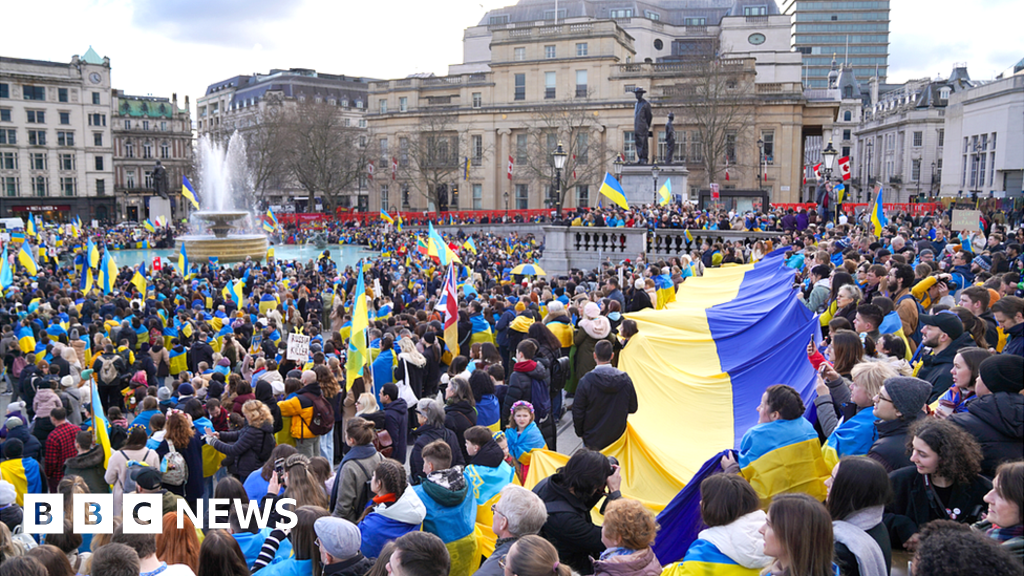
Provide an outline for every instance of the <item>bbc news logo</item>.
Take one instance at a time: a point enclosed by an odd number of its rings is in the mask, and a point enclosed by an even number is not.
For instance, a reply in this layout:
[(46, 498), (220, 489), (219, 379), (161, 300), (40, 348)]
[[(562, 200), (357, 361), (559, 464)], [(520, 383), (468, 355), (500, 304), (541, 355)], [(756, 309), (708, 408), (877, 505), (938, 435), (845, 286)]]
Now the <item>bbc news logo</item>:
[[(245, 529), (263, 529), (268, 527), (272, 511), (282, 518), (274, 527), (288, 530), (298, 524), (294, 510), (297, 501), (291, 498), (282, 498), (259, 506), (253, 503), (247, 505), (239, 500), (213, 498), (206, 501), (209, 508), (209, 523), (205, 522), (204, 501), (198, 500), (194, 511), (185, 500), (177, 499), (177, 529), (183, 529), (186, 515), (198, 529), (230, 529), (229, 516), (233, 510), (241, 527)], [(25, 494), (23, 529), (26, 534), (63, 534), (65, 517), (63, 494)], [(129, 534), (160, 534), (163, 527), (163, 506), (161, 494), (130, 494), (123, 494), (122, 519), (122, 531)], [(114, 505), (113, 494), (74, 494), (72, 505), (79, 513), (73, 515), (73, 532), (77, 534), (113, 534)]]

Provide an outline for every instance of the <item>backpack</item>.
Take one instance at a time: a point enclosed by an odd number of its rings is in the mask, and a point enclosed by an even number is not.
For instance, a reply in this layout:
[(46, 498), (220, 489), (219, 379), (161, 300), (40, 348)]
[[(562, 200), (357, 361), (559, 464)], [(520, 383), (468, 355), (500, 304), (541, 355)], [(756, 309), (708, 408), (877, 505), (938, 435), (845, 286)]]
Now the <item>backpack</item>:
[(108, 436), (111, 449), (119, 450), (126, 444), (128, 437), (128, 431), (123, 426), (117, 425), (111, 425), (108, 431)]
[(560, 391), (564, 388), (565, 384), (569, 377), (570, 372), (569, 367), (569, 357), (560, 357), (553, 362), (551, 368), (551, 390)]
[(918, 313), (918, 321), (917, 325), (914, 329), (913, 334), (905, 334), (905, 336), (912, 339), (919, 345), (922, 341), (922, 334), (920, 328), (921, 326), (920, 317), (925, 314), (923, 307), (919, 301), (911, 294), (905, 294), (896, 301), (894, 308), (898, 308), (899, 304), (906, 299), (909, 298), (916, 304)]
[(120, 373), (116, 365), (116, 357), (114, 358), (104, 358), (100, 369), (99, 376), (100, 383), (109, 386), (117, 384), (117, 383), (120, 378)]
[(28, 361), (22, 356), (18, 356), (13, 359), (11, 373), (14, 378), (19, 378), (23, 369), (28, 365)]
[(127, 472), (122, 487), (123, 493), (127, 494), (136, 492), (136, 482), (131, 476), (137, 471), (150, 466), (143, 461), (149, 456), (149, 452), (148, 448), (143, 457), (142, 461), (130, 460), (123, 450), (119, 450), (119, 451), (126, 461), (126, 466)]
[(549, 389), (543, 380), (531, 378), (531, 402), (534, 408), (535, 420), (539, 422), (547, 417), (551, 411), (551, 402)]
[(182, 453), (176, 451), (173, 443), (169, 440), (167, 440), (169, 451), (162, 459), (160, 466), (160, 470), (162, 474), (162, 483), (173, 486), (181, 486), (185, 484), (188, 478), (188, 466)]
[[(372, 474), (368, 473), (366, 469), (359, 460), (352, 460), (360, 469), (367, 480), (360, 489), (357, 497), (355, 510), (359, 511), (364, 510), (371, 500), (374, 495), (370, 486), (372, 479)], [(338, 482), (342, 481), (339, 474)]]
[(307, 393), (303, 394), (312, 402), (312, 413), (310, 421), (302, 420), (312, 434), (317, 436), (321, 436), (329, 433), (333, 428), (335, 422), (333, 409), (322, 396), (316, 396)]

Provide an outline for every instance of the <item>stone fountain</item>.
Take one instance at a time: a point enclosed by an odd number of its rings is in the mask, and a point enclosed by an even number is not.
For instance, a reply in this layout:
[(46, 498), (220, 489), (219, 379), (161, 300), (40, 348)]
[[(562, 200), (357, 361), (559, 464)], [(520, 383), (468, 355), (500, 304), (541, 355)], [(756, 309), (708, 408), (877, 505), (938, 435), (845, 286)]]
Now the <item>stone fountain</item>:
[(201, 263), (208, 262), (210, 257), (216, 257), (219, 263), (231, 263), (244, 261), (248, 257), (258, 261), (265, 257), (268, 247), (268, 239), (263, 233), (249, 233), (244, 229), (257, 230), (249, 211), (237, 210), (237, 204), (252, 200), (248, 192), (251, 188), (245, 164), (245, 143), (237, 131), (230, 139), (226, 148), (214, 143), (206, 136), (199, 141), (200, 199), (203, 209), (192, 214), (191, 219), (193, 233), (179, 238), (191, 262)]

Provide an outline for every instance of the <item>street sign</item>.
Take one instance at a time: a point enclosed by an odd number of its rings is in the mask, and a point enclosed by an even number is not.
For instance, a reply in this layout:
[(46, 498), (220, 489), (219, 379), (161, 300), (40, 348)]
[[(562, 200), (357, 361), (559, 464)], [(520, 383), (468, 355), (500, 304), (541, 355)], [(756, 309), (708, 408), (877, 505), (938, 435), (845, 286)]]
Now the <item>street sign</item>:
[(291, 333), (288, 337), (286, 358), (289, 360), (305, 363), (308, 359), (309, 353), (309, 345), (311, 338), (306, 335)]
[(955, 209), (952, 211), (951, 226), (951, 230), (956, 231), (975, 231), (979, 229), (979, 222), (981, 215), (980, 210), (959, 210)]

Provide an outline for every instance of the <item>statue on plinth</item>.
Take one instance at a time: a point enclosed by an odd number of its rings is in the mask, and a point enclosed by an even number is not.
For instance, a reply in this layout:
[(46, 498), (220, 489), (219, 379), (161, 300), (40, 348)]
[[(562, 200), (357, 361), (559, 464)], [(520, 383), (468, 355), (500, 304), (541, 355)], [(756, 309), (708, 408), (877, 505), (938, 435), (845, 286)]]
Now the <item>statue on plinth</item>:
[(169, 182), (166, 170), (158, 159), (152, 173), (152, 181), (153, 191), (160, 195), (164, 200), (168, 200)]
[(668, 165), (672, 164), (675, 151), (676, 142), (674, 124), (674, 113), (668, 113), (668, 120), (665, 127), (666, 137), (666, 151), (664, 160), (664, 164)]
[(637, 99), (635, 107), (634, 124), (634, 141), (637, 158), (637, 164), (644, 165), (648, 163), (648, 151), (649, 149), (648, 140), (650, 136), (650, 128), (653, 117), (650, 103), (642, 97), (646, 92), (643, 88), (637, 87), (634, 92)]

